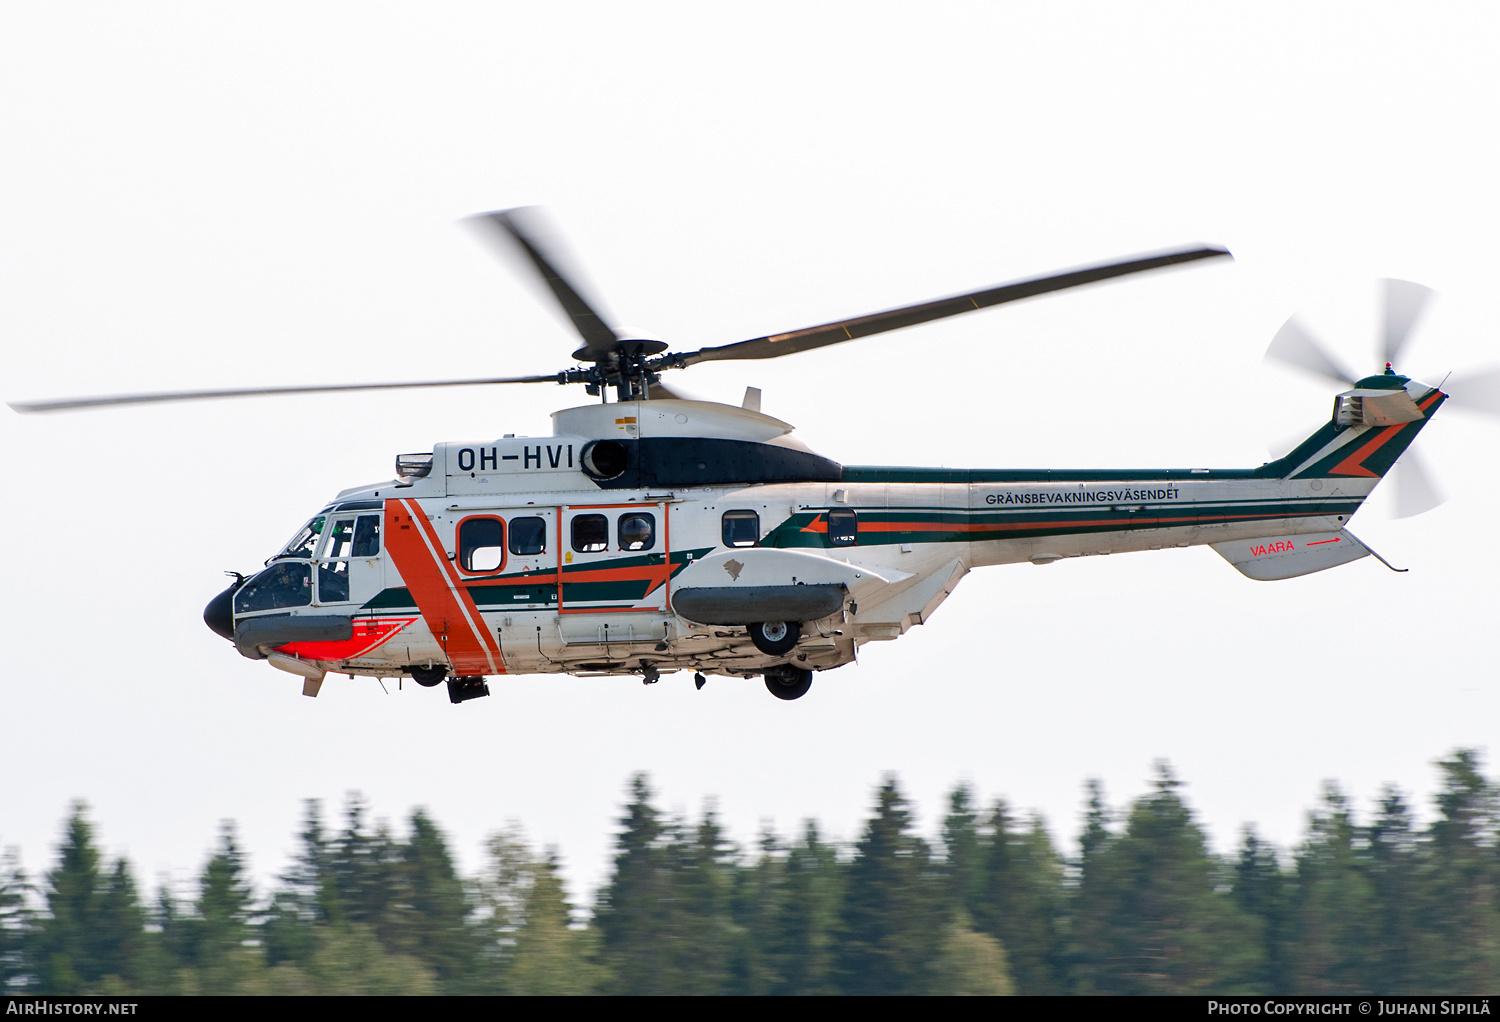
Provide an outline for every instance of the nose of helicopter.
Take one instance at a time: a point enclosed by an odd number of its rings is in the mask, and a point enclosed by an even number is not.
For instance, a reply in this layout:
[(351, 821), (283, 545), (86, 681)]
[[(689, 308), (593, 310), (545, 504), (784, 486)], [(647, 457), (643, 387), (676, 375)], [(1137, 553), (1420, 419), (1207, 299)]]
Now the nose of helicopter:
[(206, 625), (217, 634), (227, 639), (233, 639), (233, 621), (232, 600), (236, 585), (231, 585), (211, 600), (205, 608), (203, 616)]

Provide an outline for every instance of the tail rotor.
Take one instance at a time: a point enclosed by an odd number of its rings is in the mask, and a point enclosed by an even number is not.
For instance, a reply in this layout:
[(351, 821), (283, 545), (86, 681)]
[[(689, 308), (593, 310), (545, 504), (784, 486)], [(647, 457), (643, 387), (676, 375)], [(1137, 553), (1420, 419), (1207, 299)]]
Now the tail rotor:
[[(1436, 291), (1415, 282), (1387, 278), (1381, 282), (1381, 320), (1376, 347), (1387, 374), (1395, 373), (1402, 354)], [(1264, 358), (1347, 388), (1357, 387), (1361, 382), (1301, 320), (1294, 316), (1286, 321), (1268, 346)], [(1414, 449), (1406, 450), (1391, 477), (1395, 496), (1393, 513), (1398, 519), (1418, 515), (1443, 503), (1446, 498), (1433, 473)], [(1473, 372), (1449, 375), (1442, 387), (1452, 405), (1500, 418), (1500, 368), (1488, 368)]]

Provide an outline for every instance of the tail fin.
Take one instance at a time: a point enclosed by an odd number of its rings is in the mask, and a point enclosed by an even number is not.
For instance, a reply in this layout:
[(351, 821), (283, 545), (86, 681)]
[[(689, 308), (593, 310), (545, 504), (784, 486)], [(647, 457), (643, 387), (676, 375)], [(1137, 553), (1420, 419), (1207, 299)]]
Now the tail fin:
[[(1337, 396), (1331, 420), (1282, 459), (1263, 465), (1256, 476), (1290, 480), (1309, 480), (1305, 488), (1323, 493), (1327, 502), (1319, 512), (1332, 531), (1313, 533), (1282, 533), (1265, 538), (1216, 542), (1210, 546), (1246, 576), (1258, 580), (1286, 579), (1334, 567), (1369, 555), (1373, 552), (1342, 526), (1419, 433), (1447, 397), (1440, 390), (1395, 375), (1363, 379), (1355, 389)], [(1323, 479), (1333, 480), (1335, 485), (1325, 488)]]
[[(1361, 386), (1337, 396), (1332, 419), (1286, 456), (1263, 466), (1256, 474), (1278, 478), (1383, 478), (1448, 396), (1437, 389), (1396, 375), (1360, 380)], [(1385, 386), (1369, 386), (1377, 381)]]

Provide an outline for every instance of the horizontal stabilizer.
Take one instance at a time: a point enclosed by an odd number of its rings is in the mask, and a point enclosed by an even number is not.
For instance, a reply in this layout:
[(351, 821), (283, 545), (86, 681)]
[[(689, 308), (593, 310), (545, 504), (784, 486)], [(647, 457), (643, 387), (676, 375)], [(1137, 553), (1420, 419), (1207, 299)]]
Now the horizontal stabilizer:
[(1256, 580), (1277, 580), (1299, 576), (1338, 566), (1369, 555), (1370, 551), (1348, 531), (1342, 529), (1336, 532), (1227, 541), (1211, 544), (1212, 548), (1246, 576)]

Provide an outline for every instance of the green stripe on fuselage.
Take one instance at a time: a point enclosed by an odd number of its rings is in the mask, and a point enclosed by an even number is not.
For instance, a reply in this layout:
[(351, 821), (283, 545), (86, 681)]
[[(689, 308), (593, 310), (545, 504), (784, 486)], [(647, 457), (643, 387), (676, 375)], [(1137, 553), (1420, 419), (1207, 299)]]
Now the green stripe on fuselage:
[[(955, 543), (1065, 535), (1138, 531), (1260, 520), (1268, 521), (1329, 515), (1351, 515), (1360, 503), (1358, 499), (1317, 497), (1292, 500), (1284, 498), (1204, 502), (1174, 505), (1131, 505), (1137, 510), (1124, 510), (1120, 506), (1100, 505), (997, 511), (987, 510), (869, 509), (843, 507), (856, 512), (859, 522), (857, 545), (866, 547), (910, 543)], [(809, 530), (827, 511), (809, 510), (797, 513), (768, 533), (761, 546), (787, 548), (832, 548), (826, 531)]]

